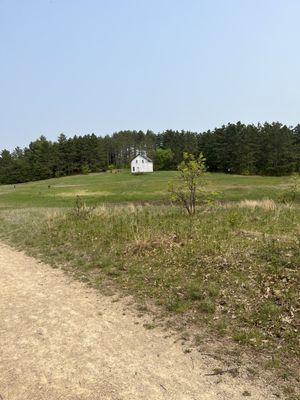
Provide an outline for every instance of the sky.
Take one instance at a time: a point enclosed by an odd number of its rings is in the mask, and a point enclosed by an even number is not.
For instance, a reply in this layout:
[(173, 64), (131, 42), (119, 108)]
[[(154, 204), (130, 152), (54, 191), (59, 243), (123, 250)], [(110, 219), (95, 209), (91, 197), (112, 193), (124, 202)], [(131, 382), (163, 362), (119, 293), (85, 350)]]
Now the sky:
[(230, 122), (254, 123), (268, 121), (279, 121), (292, 126), (300, 121), (300, 0), (0, 0), (0, 149), (27, 145), (42, 134), (52, 141), (62, 132), (68, 136), (93, 133), (104, 135), (125, 129), (162, 131), (166, 129), (179, 129), (202, 131)]

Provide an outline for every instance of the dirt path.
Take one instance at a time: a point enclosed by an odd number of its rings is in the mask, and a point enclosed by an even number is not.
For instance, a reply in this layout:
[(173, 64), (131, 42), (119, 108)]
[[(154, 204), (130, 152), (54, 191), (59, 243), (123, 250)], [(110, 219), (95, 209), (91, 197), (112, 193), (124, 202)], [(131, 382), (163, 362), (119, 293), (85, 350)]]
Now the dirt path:
[(143, 321), (132, 311), (124, 311), (125, 301), (113, 302), (112, 297), (106, 297), (81, 283), (74, 280), (61, 271), (40, 263), (33, 259), (0, 243), (0, 399), (7, 400), (99, 400), (146, 400), (174, 399), (179, 400), (232, 399), (243, 399), (247, 392), (251, 399), (273, 399), (272, 390), (264, 385), (226, 375), (218, 376), (206, 376), (214, 366), (211, 359), (205, 358), (197, 351), (184, 355), (181, 345), (175, 342), (173, 337), (166, 338), (166, 332), (160, 329), (148, 330), (143, 327)]

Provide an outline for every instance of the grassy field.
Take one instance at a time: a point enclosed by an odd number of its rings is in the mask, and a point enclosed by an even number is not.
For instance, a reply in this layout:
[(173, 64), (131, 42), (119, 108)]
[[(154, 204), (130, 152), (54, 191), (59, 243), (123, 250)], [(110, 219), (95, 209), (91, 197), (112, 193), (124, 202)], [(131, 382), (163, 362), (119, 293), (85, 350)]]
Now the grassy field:
[[(76, 195), (80, 195), (87, 204), (93, 204), (131, 202), (139, 203), (144, 202), (168, 202), (168, 184), (176, 175), (176, 171), (160, 171), (153, 174), (133, 176), (127, 170), (116, 174), (106, 173), (73, 176), (15, 185), (0, 185), (0, 208), (50, 207), (68, 207), (73, 205)], [(285, 177), (242, 176), (219, 174), (207, 174), (208, 180), (206, 191), (219, 192), (219, 199), (223, 201), (238, 201), (244, 199), (262, 199), (267, 198), (276, 199), (279, 193), (284, 190), (288, 184), (289, 178)]]
[[(108, 173), (69, 177), (19, 185), (0, 187), (0, 237), (9, 242), (52, 264), (75, 270), (82, 278), (102, 288), (110, 282), (135, 296), (146, 310), (149, 301), (168, 313), (183, 318), (187, 325), (195, 326), (198, 331), (194, 338), (195, 345), (200, 345), (203, 337), (203, 327), (224, 340), (239, 344), (243, 348), (251, 348), (268, 356), (266, 366), (276, 369), (283, 380), (299, 380), (296, 361), (300, 354), (299, 345), (299, 299), (300, 225), (299, 192), (294, 205), (285, 205), (276, 201), (289, 185), (289, 178), (240, 176), (217, 174), (210, 174), (207, 190), (220, 193), (220, 202), (201, 207), (193, 218), (188, 217), (179, 207), (169, 205), (167, 189), (168, 183), (175, 176), (175, 172), (160, 172), (148, 175), (133, 176), (126, 172), (114, 174)], [(77, 194), (88, 204), (76, 211), (74, 203)], [(88, 205), (96, 205), (92, 210)]]

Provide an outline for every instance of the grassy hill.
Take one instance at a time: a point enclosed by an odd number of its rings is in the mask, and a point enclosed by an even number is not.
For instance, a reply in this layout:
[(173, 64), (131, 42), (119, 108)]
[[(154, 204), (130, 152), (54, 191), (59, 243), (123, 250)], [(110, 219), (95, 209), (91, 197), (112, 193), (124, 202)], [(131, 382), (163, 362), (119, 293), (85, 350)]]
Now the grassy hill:
[[(0, 185), (0, 208), (23, 207), (71, 207), (77, 194), (90, 204), (133, 202), (166, 202), (169, 198), (167, 189), (168, 183), (177, 176), (175, 171), (160, 171), (156, 173), (133, 176), (128, 170), (116, 174), (104, 173), (85, 175), (80, 175), (14, 185)], [(260, 199), (267, 198), (276, 199), (279, 193), (286, 188), (289, 178), (285, 177), (269, 177), (216, 174), (207, 174), (208, 184), (206, 189), (210, 191), (219, 192), (219, 199), (225, 201), (235, 201), (245, 199)]]

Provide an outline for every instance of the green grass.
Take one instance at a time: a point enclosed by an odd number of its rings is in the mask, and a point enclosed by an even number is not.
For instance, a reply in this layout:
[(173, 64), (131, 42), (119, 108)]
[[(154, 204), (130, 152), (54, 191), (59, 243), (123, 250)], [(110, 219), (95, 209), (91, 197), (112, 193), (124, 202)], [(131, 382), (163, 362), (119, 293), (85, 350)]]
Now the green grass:
[[(168, 183), (177, 176), (175, 171), (161, 171), (149, 174), (134, 176), (128, 170), (116, 174), (106, 173), (80, 175), (15, 185), (0, 185), (0, 208), (57, 207), (71, 207), (77, 194), (79, 195), (89, 204), (115, 203), (132, 202), (138, 203), (153, 202), (168, 202)], [(258, 199), (269, 198), (276, 199), (279, 193), (286, 187), (289, 178), (280, 177), (241, 176), (221, 174), (208, 174), (208, 180), (207, 191), (218, 192), (221, 201), (238, 201), (242, 199)]]

